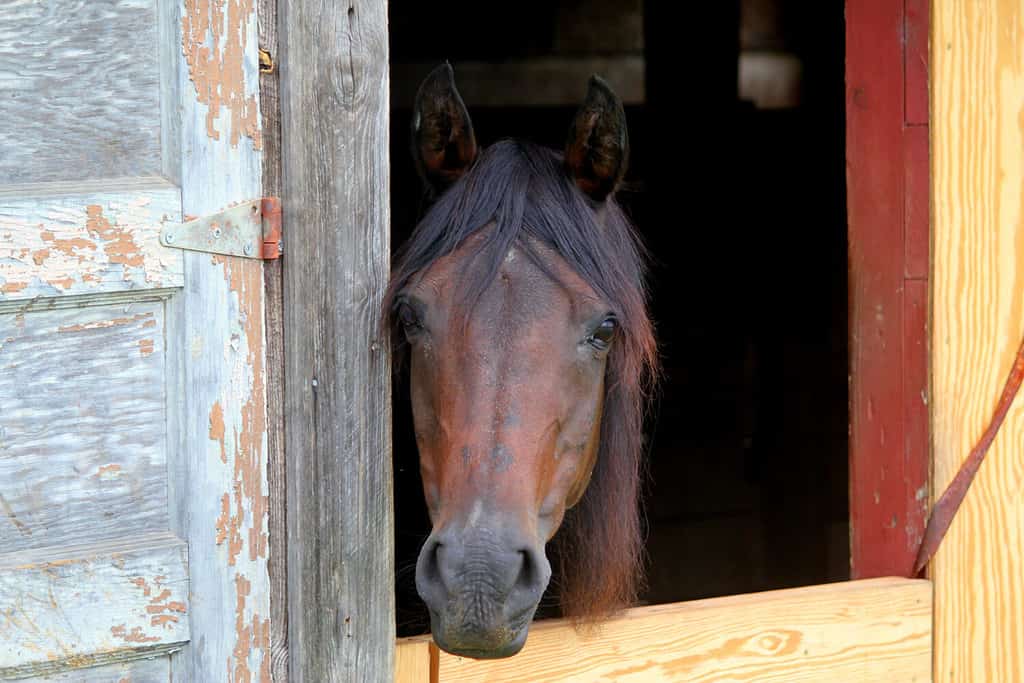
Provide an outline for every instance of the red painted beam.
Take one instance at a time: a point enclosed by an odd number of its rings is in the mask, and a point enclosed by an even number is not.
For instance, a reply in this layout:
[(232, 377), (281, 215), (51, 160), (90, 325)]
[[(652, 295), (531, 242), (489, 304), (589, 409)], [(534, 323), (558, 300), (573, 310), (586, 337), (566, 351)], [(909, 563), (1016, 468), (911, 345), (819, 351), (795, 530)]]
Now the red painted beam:
[[(919, 394), (928, 374), (925, 338), (926, 283), (908, 286), (908, 253), (919, 266), (920, 230), (908, 231), (907, 214), (919, 207), (919, 192), (928, 193), (926, 178), (922, 186), (917, 175), (908, 178), (904, 149), (907, 107), (920, 105), (916, 89), (927, 83), (911, 72), (905, 75), (907, 18), (914, 4), (884, 0), (848, 0), (846, 12), (847, 68), (847, 157), (849, 256), (850, 356), (850, 473), (851, 567), (853, 579), (886, 575), (910, 575), (924, 522), (920, 499), (927, 484), (927, 412)], [(926, 243), (924, 276), (927, 268)]]

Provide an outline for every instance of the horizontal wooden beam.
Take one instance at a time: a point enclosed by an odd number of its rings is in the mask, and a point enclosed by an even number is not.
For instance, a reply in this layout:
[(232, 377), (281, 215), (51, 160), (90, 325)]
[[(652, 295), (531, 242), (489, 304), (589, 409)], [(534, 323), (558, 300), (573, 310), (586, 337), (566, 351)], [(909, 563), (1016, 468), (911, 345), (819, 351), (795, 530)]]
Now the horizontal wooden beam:
[(521, 681), (525, 671), (533, 683), (582, 681), (688, 681), (747, 680), (765, 682), (831, 681), (849, 683), (931, 681), (932, 586), (929, 581), (895, 578), (881, 578), (631, 609), (596, 629), (577, 629), (562, 619), (534, 624), (524, 651), (510, 659), (480, 661), (452, 656), (439, 651), (427, 636), (399, 640), (395, 683), (455, 683)]
[[(612, 86), (625, 104), (642, 104), (645, 99), (645, 77), (644, 58), (638, 54), (621, 56), (573, 58), (559, 57), (536, 58), (499, 63), (477, 62), (453, 62), (459, 92), (469, 107), (576, 106), (582, 102), (586, 89), (587, 79), (594, 74), (601, 76)], [(394, 106), (410, 108), (420, 83), (436, 64), (405, 64), (391, 65), (392, 91), (392, 102)]]

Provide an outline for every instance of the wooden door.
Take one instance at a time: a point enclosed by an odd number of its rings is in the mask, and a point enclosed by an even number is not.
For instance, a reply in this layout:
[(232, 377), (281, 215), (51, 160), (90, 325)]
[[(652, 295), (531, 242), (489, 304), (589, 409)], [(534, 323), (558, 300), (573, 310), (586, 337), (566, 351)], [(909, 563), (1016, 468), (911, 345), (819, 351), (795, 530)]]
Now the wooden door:
[(261, 196), (255, 13), (245, 0), (9, 0), (0, 7), (0, 678), (23, 676), (49, 680), (203, 681), (269, 679), (269, 611), (262, 262), (162, 247), (158, 235), (167, 224)]

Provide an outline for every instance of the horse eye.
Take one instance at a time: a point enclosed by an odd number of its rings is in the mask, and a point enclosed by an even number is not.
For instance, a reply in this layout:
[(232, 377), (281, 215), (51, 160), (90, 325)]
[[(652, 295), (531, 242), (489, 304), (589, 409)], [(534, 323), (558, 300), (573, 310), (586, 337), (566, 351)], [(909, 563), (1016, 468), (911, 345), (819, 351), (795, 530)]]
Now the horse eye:
[(616, 333), (618, 327), (618, 323), (614, 317), (609, 316), (603, 320), (600, 324), (591, 334), (586, 341), (599, 350), (606, 350), (610, 345)]
[(418, 316), (410, 305), (403, 303), (398, 307), (397, 315), (400, 323), (407, 334), (415, 334), (421, 327), (421, 323)]

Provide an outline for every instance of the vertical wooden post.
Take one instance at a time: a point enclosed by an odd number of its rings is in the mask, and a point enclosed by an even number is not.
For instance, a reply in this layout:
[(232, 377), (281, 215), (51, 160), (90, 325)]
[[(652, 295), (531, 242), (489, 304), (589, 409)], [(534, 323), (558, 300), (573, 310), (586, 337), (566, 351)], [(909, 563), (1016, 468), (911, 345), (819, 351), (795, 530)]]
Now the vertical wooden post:
[[(1024, 331), (1024, 207), (1024, 131), (1021, 126), (1024, 78), (1020, 36), (1024, 34), (1024, 8), (1018, 0), (994, 0), (985, 3), (935, 2), (932, 38), (932, 196), (934, 219), (932, 274), (932, 422), (934, 433), (934, 494), (942, 493), (990, 420)], [(930, 568), (935, 590), (935, 681), (1024, 681), (1024, 477), (1024, 396), (1017, 396)]]
[[(270, 636), (272, 681), (288, 682), (287, 619), (286, 466), (284, 443), (284, 377), (283, 260), (266, 260), (264, 267), (266, 345), (267, 418), (268, 516), (270, 555), (268, 561), (270, 580), (271, 631)], [(281, 151), (279, 70), (273, 63), (278, 57), (277, 0), (257, 0), (259, 49), (270, 56), (272, 69), (260, 68), (260, 107), (263, 145), (262, 178), (264, 196), (279, 196), (281, 192)]]
[(927, 1), (847, 0), (847, 167), (848, 171), (850, 358), (850, 470), (851, 570), (853, 578), (909, 574), (923, 532), (928, 488), (927, 348), (926, 335), (928, 239), (927, 180), (927, 94)]
[(393, 675), (394, 645), (393, 550), (389, 343), (380, 326), (380, 307), (389, 272), (389, 174), (387, 14), (385, 0), (278, 0), (285, 259), (284, 270), (285, 404), (288, 505), (288, 559), (289, 669), (293, 681), (390, 681)]

